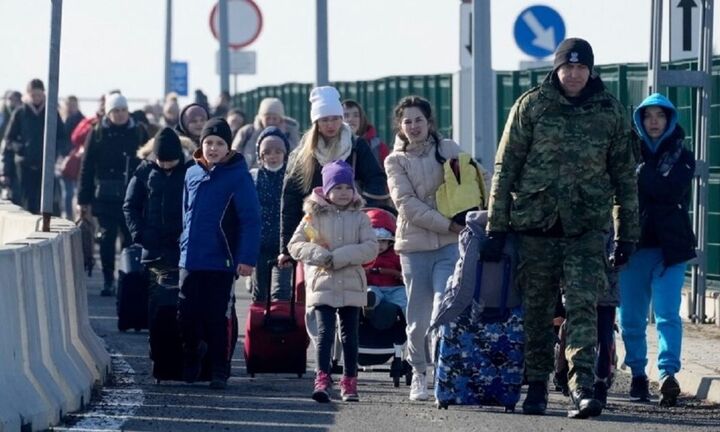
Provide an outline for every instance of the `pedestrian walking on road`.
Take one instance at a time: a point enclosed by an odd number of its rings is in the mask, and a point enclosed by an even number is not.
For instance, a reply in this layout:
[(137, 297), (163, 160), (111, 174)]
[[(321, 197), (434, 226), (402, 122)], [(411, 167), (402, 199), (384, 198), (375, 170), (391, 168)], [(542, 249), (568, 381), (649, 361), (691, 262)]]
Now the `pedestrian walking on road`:
[[(196, 149), (200, 148), (200, 135), (205, 124), (210, 117), (208, 111), (201, 105), (193, 103), (184, 107), (180, 113), (179, 121), (175, 129), (180, 137), (190, 139), (193, 143)], [(187, 156), (192, 156), (195, 150), (194, 150)]]
[(235, 151), (243, 154), (250, 168), (254, 168), (258, 165), (257, 158), (257, 142), (260, 134), (266, 127), (275, 126), (279, 128), (285, 133), (289, 143), (291, 151), (297, 147), (299, 139), (299, 126), (296, 120), (286, 116), (283, 102), (277, 98), (264, 98), (259, 105), (258, 112), (253, 123), (241, 127), (234, 136), (232, 147)]
[(280, 208), (283, 184), (290, 145), (284, 132), (276, 126), (271, 126), (262, 131), (258, 139), (257, 157), (260, 167), (251, 170), (260, 203), (262, 219), (262, 231), (259, 264), (256, 269), (251, 280), (251, 288), (253, 301), (263, 301), (267, 299), (268, 287), (271, 287), (272, 298), (276, 300), (290, 300), (291, 294), (291, 268), (276, 268), (267, 264), (271, 261), (276, 262), (280, 243)]
[(231, 327), (234, 304), (233, 286), (236, 277), (250, 277), (258, 257), (261, 225), (259, 207), (256, 191), (242, 155), (230, 150), (231, 130), (225, 119), (212, 118), (204, 125), (200, 137), (202, 145), (194, 154), (196, 164), (186, 171), (183, 200), (183, 230), (180, 239), (180, 289), (178, 314), (184, 354), (184, 381), (193, 382), (198, 379), (205, 354), (209, 355), (212, 367), (210, 387), (214, 389), (226, 389), (233, 346)]
[(152, 153), (138, 167), (128, 185), (123, 206), (123, 210), (128, 229), (133, 243), (142, 245), (143, 250), (141, 259), (153, 276), (155, 286), (178, 287), (178, 265), (180, 254), (179, 239), (182, 232), (182, 221), (183, 209), (182, 204), (185, 173), (193, 161), (186, 162), (180, 140), (173, 130), (165, 127), (152, 138)]
[(115, 262), (117, 236), (121, 236), (123, 248), (128, 247), (131, 243), (122, 208), (128, 183), (140, 161), (136, 155), (137, 150), (148, 140), (147, 133), (129, 115), (126, 97), (119, 93), (106, 95), (104, 108), (106, 112), (105, 116), (94, 126), (88, 139), (80, 173), (78, 195), (79, 216), (85, 218), (93, 216), (97, 218), (100, 231), (100, 253), (104, 282), (101, 296), (115, 296)]
[(481, 255), (485, 261), (499, 261), (508, 231), (517, 231), (519, 259), (517, 282), (522, 290), (526, 340), (525, 353), (526, 377), (530, 385), (523, 406), (524, 414), (544, 414), (547, 406), (547, 380), (553, 369), (553, 348), (555, 340), (553, 316), (559, 288), (564, 280), (567, 315), (567, 348), (569, 388), (573, 408), (567, 415), (582, 418), (601, 415), (602, 406), (593, 393), (595, 352), (597, 340), (597, 298), (606, 286), (605, 235), (614, 216), (615, 234), (614, 262), (618, 267), (626, 263), (639, 236), (636, 175), (629, 126), (623, 107), (607, 89), (593, 70), (594, 56), (590, 44), (583, 39), (572, 38), (562, 41), (555, 54), (554, 68), (540, 85), (520, 96), (511, 110), (497, 151), (489, 208), (488, 238)]
[(452, 275), (458, 257), (458, 233), (464, 228), (440, 213), (437, 208), (436, 192), (444, 181), (443, 165), (446, 160), (456, 158), (460, 153), (459, 145), (451, 140), (441, 138), (436, 131), (430, 102), (418, 96), (410, 96), (402, 99), (394, 109), (396, 135), (392, 153), (384, 160), (391, 197), (398, 212), (397, 230), (395, 234), (395, 249), (400, 256), (404, 282), (407, 290), (407, 312), (408, 360), (413, 369), (409, 400), (428, 400), (426, 369), (431, 360), (426, 336), (431, 320), (441, 301), (448, 278)]
[(364, 201), (355, 189), (354, 174), (350, 165), (343, 160), (327, 163), (322, 169), (322, 187), (315, 188), (312, 193), (304, 202), (305, 217), (293, 234), (288, 246), (292, 258), (305, 263), (306, 272), (306, 303), (313, 309), (318, 329), (316, 356), (317, 370), (312, 398), (318, 402), (330, 402), (332, 350), (336, 335), (336, 315), (339, 316), (344, 363), (343, 376), (340, 383), (342, 401), (358, 401), (357, 383), (359, 315), (361, 308), (367, 304), (366, 290), (367, 286), (362, 265), (376, 258), (378, 249), (376, 237), (367, 215), (361, 211)]
[(384, 204), (388, 197), (387, 188), (387, 178), (375, 159), (366, 142), (360, 139), (354, 139), (350, 127), (342, 123), (343, 111), (339, 94), (335, 88), (327, 86), (314, 88), (310, 94), (312, 127), (304, 135), (299, 146), (290, 156), (283, 189), (281, 211), (281, 254), (278, 258), (281, 265), (290, 261), (287, 245), (293, 233), (303, 217), (303, 200), (317, 187), (322, 185), (321, 168), (335, 160), (343, 160), (353, 167), (358, 192), (367, 202), (368, 206), (376, 207)]
[(682, 323), (679, 312), (687, 262), (695, 256), (695, 238), (688, 213), (692, 181), (695, 170), (695, 160), (693, 154), (683, 146), (685, 133), (678, 123), (678, 114), (673, 104), (661, 94), (655, 93), (646, 98), (634, 112), (634, 122), (638, 137), (641, 159), (637, 169), (641, 232), (638, 248), (620, 274), (621, 302), (619, 311), (621, 332), (626, 349), (625, 364), (631, 368), (633, 378), (631, 384), (630, 397), (646, 401), (649, 397), (648, 380), (645, 371), (647, 360), (646, 328), (648, 307), (652, 304), (658, 336), (658, 364), (661, 396), (660, 405), (675, 406), (681, 388), (675, 376), (681, 369)]
[(384, 169), (384, 161), (389, 153), (388, 146), (380, 139), (374, 126), (369, 123), (365, 112), (360, 104), (356, 100), (348, 99), (342, 102), (344, 113), (344, 120), (351, 128), (356, 137), (366, 140), (373, 154), (378, 161), (379, 165)]
[[(14, 111), (10, 119), (4, 136), (2, 152), (2, 172), (0, 176), (0, 183), (11, 189), (14, 195), (19, 193), (19, 198), (13, 198), (27, 211), (34, 214), (39, 214), (41, 209), (42, 169), (44, 161), (44, 137), (46, 101), (44, 83), (38, 79), (33, 79), (28, 84), (26, 91), (26, 102)], [(67, 152), (67, 137), (62, 120), (58, 112), (57, 117), (56, 140), (56, 157), (64, 156)]]

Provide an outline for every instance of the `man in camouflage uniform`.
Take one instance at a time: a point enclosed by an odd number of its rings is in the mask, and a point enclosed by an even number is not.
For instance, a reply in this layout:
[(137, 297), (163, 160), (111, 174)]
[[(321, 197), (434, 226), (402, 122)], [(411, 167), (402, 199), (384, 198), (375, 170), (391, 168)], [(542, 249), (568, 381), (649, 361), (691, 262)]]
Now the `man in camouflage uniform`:
[(525, 358), (529, 387), (522, 411), (527, 414), (544, 414), (547, 406), (547, 379), (553, 368), (553, 314), (561, 281), (565, 282), (568, 334), (566, 356), (569, 361), (569, 384), (573, 408), (568, 415), (583, 418), (600, 415), (603, 408), (593, 394), (597, 297), (607, 284), (606, 274), (605, 235), (613, 215), (616, 247), (613, 258), (617, 266), (625, 264), (639, 236), (637, 191), (634, 158), (631, 145), (629, 124), (622, 106), (605, 88), (601, 80), (592, 70), (594, 58), (591, 46), (583, 39), (567, 39), (561, 43), (555, 55), (554, 68), (542, 84), (521, 95), (512, 108), (498, 148), (489, 206), (488, 239), (481, 255), (485, 261), (499, 260), (507, 231), (513, 230), (519, 234), (519, 260), (517, 280), (522, 290), (526, 337)]

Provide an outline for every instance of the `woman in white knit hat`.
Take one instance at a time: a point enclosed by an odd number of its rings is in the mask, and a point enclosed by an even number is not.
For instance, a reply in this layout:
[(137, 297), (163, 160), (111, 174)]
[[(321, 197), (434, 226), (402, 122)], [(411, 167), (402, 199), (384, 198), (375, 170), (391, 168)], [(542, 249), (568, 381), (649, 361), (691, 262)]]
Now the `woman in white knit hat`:
[(257, 152), (256, 146), (259, 135), (266, 128), (272, 126), (279, 127), (285, 133), (290, 145), (291, 150), (296, 148), (299, 140), (299, 127), (298, 122), (294, 119), (285, 115), (284, 105), (280, 99), (272, 97), (263, 98), (258, 108), (258, 112), (253, 123), (242, 126), (235, 135), (232, 144), (232, 149), (244, 156), (249, 169), (257, 168)]
[(343, 123), (343, 109), (338, 91), (332, 86), (314, 87), (310, 94), (312, 126), (303, 136), (297, 149), (291, 153), (282, 194), (281, 221), (281, 254), (278, 258), (281, 264), (291, 260), (286, 247), (290, 238), (303, 217), (302, 205), (304, 198), (308, 196), (314, 188), (322, 185), (321, 168), (334, 160), (344, 160), (354, 167), (355, 179), (364, 198), (370, 206), (382, 205), (389, 197), (386, 177), (365, 140), (353, 138), (353, 133), (349, 125)]

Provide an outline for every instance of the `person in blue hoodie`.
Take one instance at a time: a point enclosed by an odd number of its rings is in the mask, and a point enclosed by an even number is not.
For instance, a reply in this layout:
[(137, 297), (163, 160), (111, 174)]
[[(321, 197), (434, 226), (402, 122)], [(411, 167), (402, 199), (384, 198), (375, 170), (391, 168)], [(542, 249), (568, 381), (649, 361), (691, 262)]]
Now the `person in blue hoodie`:
[(206, 353), (210, 356), (212, 371), (210, 387), (216, 389), (226, 389), (229, 372), (228, 364), (232, 356), (231, 317), (234, 302), (233, 287), (236, 276), (251, 276), (258, 257), (260, 234), (260, 214), (258, 200), (254, 185), (243, 156), (230, 150), (232, 133), (225, 119), (212, 118), (204, 125), (200, 137), (201, 147), (193, 154), (197, 164), (187, 170), (183, 195), (183, 230), (180, 240), (180, 292), (178, 304), (178, 316), (184, 352), (184, 380), (192, 383), (199, 378), (203, 358)]
[(641, 236), (638, 248), (619, 275), (621, 298), (619, 312), (621, 332), (626, 349), (625, 363), (632, 371), (630, 395), (633, 399), (648, 400), (650, 396), (645, 368), (647, 364), (646, 319), (651, 300), (658, 334), (658, 363), (661, 396), (660, 405), (675, 406), (681, 388), (674, 376), (681, 369), (682, 324), (679, 311), (687, 261), (695, 257), (695, 239), (688, 213), (692, 180), (695, 169), (694, 155), (682, 145), (686, 134), (678, 123), (678, 114), (672, 103), (663, 95), (656, 93), (646, 98), (634, 112), (634, 122), (640, 143), (640, 163), (637, 169), (638, 181)]
[(259, 134), (257, 142), (257, 160), (260, 167), (250, 170), (254, 180), (260, 204), (262, 220), (262, 227), (260, 256), (257, 267), (251, 280), (251, 288), (253, 301), (266, 301), (268, 292), (270, 286), (274, 300), (289, 300), (291, 287), (291, 268), (276, 268), (271, 262), (276, 263), (278, 252), (280, 248), (280, 207), (283, 184), (290, 147), (289, 141), (283, 130), (275, 126), (269, 126)]

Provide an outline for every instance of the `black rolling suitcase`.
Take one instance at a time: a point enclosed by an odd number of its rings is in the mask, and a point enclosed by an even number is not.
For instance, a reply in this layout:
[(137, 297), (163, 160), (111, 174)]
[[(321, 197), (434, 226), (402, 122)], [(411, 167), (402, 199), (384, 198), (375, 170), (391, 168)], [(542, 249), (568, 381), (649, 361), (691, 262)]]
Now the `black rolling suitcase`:
[(132, 328), (137, 331), (148, 328), (148, 297), (149, 279), (147, 271), (141, 261), (142, 247), (138, 245), (132, 245), (122, 250), (118, 280), (117, 300), (116, 304), (118, 320), (118, 329), (122, 332)]
[[(169, 288), (157, 285), (151, 290), (149, 302), (149, 326), (150, 358), (152, 362), (152, 374), (158, 384), (163, 381), (183, 381), (183, 352), (179, 326), (177, 318), (177, 307), (179, 288)], [(230, 357), (231, 359), (235, 349), (238, 336), (238, 323), (234, 304), (232, 306), (230, 323), (232, 327)], [(199, 381), (211, 381), (211, 361), (210, 356), (206, 355), (203, 361)], [(231, 376), (231, 361), (228, 361), (228, 377)]]

